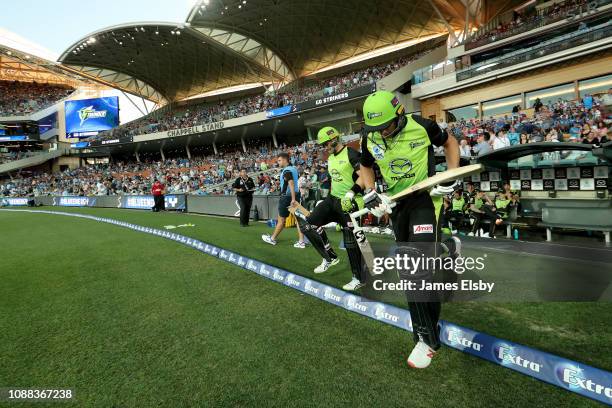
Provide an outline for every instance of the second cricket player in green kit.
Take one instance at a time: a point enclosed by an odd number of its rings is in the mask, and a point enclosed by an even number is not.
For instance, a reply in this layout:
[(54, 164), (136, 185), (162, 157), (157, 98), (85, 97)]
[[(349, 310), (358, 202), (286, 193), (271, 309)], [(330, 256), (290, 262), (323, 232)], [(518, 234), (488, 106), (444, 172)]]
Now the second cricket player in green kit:
[(340, 134), (334, 127), (324, 127), (318, 133), (317, 142), (325, 147), (329, 155), (328, 160), (328, 169), (331, 179), (331, 188), (330, 195), (317, 205), (311, 214), (305, 217), (297, 217), (299, 227), (322, 257), (324, 261), (313, 271), (321, 274), (340, 261), (332, 248), (323, 227), (332, 222), (336, 222), (342, 227), (344, 243), (347, 253), (353, 277), (350, 282), (343, 286), (343, 289), (353, 291), (361, 287), (365, 281), (363, 273), (361, 253), (353, 234), (351, 221), (348, 213), (363, 207), (362, 192), (362, 185), (357, 173), (360, 163), (360, 153), (342, 143)]
[[(439, 256), (440, 231), (438, 221), (443, 196), (452, 192), (459, 185), (459, 181), (437, 186), (430, 191), (421, 192), (399, 201), (394, 206), (389, 197), (435, 174), (435, 163), (433, 146), (444, 146), (448, 168), (453, 169), (459, 166), (459, 149), (457, 141), (443, 132), (435, 122), (417, 115), (406, 114), (402, 105), (392, 92), (378, 91), (366, 98), (363, 109), (365, 126), (361, 142), (361, 158), (360, 175), (366, 190), (364, 197), (365, 204), (375, 216), (380, 217), (386, 213), (390, 215), (397, 245), (397, 251), (415, 257), (423, 256), (434, 257)], [(410, 310), (416, 344), (408, 359), (410, 367), (423, 368), (428, 366), (440, 345), (438, 322), (441, 310), (441, 302), (434, 296), (429, 296), (424, 301), (413, 293), (405, 292)], [(405, 271), (397, 271), (402, 279), (431, 280), (435, 271), (423, 269), (406, 275)], [(375, 163), (379, 166), (382, 177), (388, 188), (385, 194), (376, 192), (373, 167)], [(453, 253), (454, 249), (450, 248), (448, 252)]]

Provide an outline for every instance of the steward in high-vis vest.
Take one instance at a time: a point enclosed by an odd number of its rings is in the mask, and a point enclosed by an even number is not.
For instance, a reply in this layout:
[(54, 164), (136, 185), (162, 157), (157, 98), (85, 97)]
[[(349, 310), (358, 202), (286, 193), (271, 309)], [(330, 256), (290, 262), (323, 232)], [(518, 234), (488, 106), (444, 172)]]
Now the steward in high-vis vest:
[(336, 222), (342, 227), (344, 242), (353, 276), (350, 282), (343, 286), (344, 290), (354, 291), (363, 286), (366, 278), (363, 273), (361, 253), (354, 236), (352, 224), (348, 213), (363, 208), (362, 187), (357, 173), (360, 163), (360, 153), (350, 147), (343, 145), (338, 131), (332, 127), (324, 127), (318, 132), (317, 141), (320, 145), (324, 146), (329, 154), (328, 161), (328, 170), (331, 180), (331, 192), (323, 201), (319, 203), (305, 220), (297, 217), (300, 229), (323, 258), (322, 263), (314, 269), (314, 273), (323, 273), (330, 267), (339, 263), (338, 257), (331, 246), (323, 226), (332, 222)]
[[(459, 181), (437, 186), (430, 191), (416, 193), (392, 206), (389, 196), (397, 193), (435, 174), (434, 145), (444, 147), (448, 169), (459, 167), (459, 147), (455, 137), (450, 137), (433, 121), (414, 114), (406, 114), (403, 106), (392, 92), (378, 91), (368, 97), (364, 103), (363, 112), (365, 125), (361, 143), (361, 157), (360, 176), (365, 186), (364, 203), (374, 216), (380, 217), (386, 213), (390, 214), (400, 256), (433, 258), (440, 255), (440, 231), (438, 222), (443, 196), (451, 193), (460, 185)], [(433, 356), (440, 347), (438, 322), (441, 308), (437, 293), (405, 291), (412, 319), (414, 339), (416, 344), (408, 359), (410, 367), (421, 368), (428, 367)], [(410, 281), (418, 280), (417, 285), (431, 282), (434, 271), (430, 268), (422, 267), (414, 271), (398, 270), (400, 277)], [(386, 194), (376, 192), (373, 167), (376, 162), (388, 188)], [(452, 257), (458, 253), (458, 248), (447, 248)]]

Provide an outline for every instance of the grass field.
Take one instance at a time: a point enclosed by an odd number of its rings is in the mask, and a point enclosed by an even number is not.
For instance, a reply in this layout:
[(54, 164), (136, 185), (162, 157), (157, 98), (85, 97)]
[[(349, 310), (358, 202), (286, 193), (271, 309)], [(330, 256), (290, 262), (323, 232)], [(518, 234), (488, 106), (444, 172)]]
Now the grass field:
[[(406, 332), (348, 312), (168, 240), (93, 221), (53, 215), (0, 212), (0, 387), (68, 387), (76, 389), (76, 406), (122, 407), (245, 406), (318, 406), (323, 405), (439, 407), (458, 406), (537, 407), (583, 407), (600, 405), (593, 401), (445, 347), (428, 370), (409, 370), (404, 362), (413, 344)], [(523, 303), (503, 304), (463, 303), (445, 305), (442, 318), (471, 328), (608, 370), (612, 368), (610, 316), (611, 303)], [(320, 260), (314, 250), (292, 249), (295, 231), (285, 231), (279, 245), (294, 256), (281, 258), (281, 249), (264, 244), (258, 237), (270, 229), (262, 224), (239, 230), (236, 220), (171, 213), (158, 214), (127, 210), (78, 208), (71, 211), (118, 219), (156, 228), (190, 222), (197, 226), (176, 231), (313, 278), (312, 269)], [(337, 268), (315, 278), (334, 287), (346, 283), (350, 277), (347, 269)], [(334, 242), (340, 235), (331, 233)]]

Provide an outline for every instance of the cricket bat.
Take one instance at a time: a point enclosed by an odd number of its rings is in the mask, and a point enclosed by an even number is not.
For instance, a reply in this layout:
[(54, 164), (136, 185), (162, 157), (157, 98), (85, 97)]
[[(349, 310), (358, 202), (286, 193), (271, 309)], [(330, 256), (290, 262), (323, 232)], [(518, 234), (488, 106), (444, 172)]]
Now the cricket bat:
[(294, 204), (296, 205), (292, 205), (288, 207), (289, 212), (293, 214), (295, 216), (304, 219), (310, 215), (310, 211), (308, 210), (299, 203)]
[[(393, 203), (403, 199), (414, 193), (429, 189), (438, 184), (463, 178), (483, 171), (485, 167), (481, 164), (476, 164), (456, 168), (439, 173), (411, 186), (404, 190), (390, 197)], [(376, 275), (373, 271), (374, 255), (370, 244), (363, 228), (359, 223), (359, 218), (369, 212), (369, 209), (365, 208), (350, 214), (351, 219), (353, 226), (353, 231), (358, 244), (367, 267), (372, 276)]]

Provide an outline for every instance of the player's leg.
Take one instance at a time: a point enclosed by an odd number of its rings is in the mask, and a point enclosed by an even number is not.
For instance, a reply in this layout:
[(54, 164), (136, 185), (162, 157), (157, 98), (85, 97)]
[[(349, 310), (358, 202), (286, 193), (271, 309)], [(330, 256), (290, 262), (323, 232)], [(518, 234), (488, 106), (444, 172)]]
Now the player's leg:
[[(344, 290), (354, 291), (364, 286), (366, 282), (366, 276), (363, 262), (363, 258), (357, 242), (353, 232), (353, 226), (349, 214), (345, 213), (342, 209), (340, 200), (335, 200), (334, 205), (334, 213), (336, 221), (341, 225), (342, 229), (344, 245), (347, 253), (352, 274), (352, 278), (350, 282), (343, 286)], [(357, 206), (355, 206), (354, 211), (358, 210)]]
[(489, 231), (486, 233), (481, 235), (487, 238), (495, 236), (494, 235), (494, 234), (496, 223), (497, 218), (498, 218), (496, 213), (491, 207), (487, 205), (483, 205), (482, 208), (486, 216), (489, 220)]
[[(306, 246), (304, 235), (299, 227), (297, 229), (296, 227), (298, 238), (298, 242), (294, 243), (294, 247), (300, 249), (304, 249)], [(300, 192), (296, 192), (296, 201), (301, 204), (302, 201)]]
[[(413, 257), (436, 257), (438, 248), (439, 227), (433, 202), (428, 193), (421, 193), (408, 200), (401, 201), (394, 209), (391, 215), (394, 230), (398, 244), (398, 251)], [(418, 293), (406, 292), (407, 299), (413, 326), (413, 336), (416, 344), (408, 359), (408, 364), (417, 368), (424, 368), (429, 365), (433, 356), (440, 345), (438, 322), (441, 308), (440, 302), (435, 298), (436, 294), (425, 291), (418, 291)], [(422, 281), (431, 282), (433, 277), (433, 270), (423, 267), (418, 270), (407, 274), (400, 270), (400, 277), (404, 279), (416, 280), (419, 288)]]
[(472, 212), (470, 213), (474, 220), (471, 231), (468, 235), (470, 236), (474, 236), (478, 234), (478, 233), (482, 218), (483, 218), (483, 214), (478, 212)]
[(279, 199), (278, 208), (277, 224), (272, 235), (264, 234), (261, 236), (263, 241), (272, 245), (276, 245), (276, 240), (284, 228), (286, 219), (289, 215), (289, 211), (288, 208), (291, 202), (291, 197), (287, 195), (281, 195)]
[(339, 260), (337, 255), (331, 246), (325, 230), (323, 226), (333, 221), (333, 200), (329, 196), (315, 207), (312, 213), (304, 219), (298, 216), (298, 224), (300, 229), (309, 240), (312, 245), (323, 258), (322, 263), (313, 271), (316, 273), (323, 273), (332, 266), (337, 264)]

